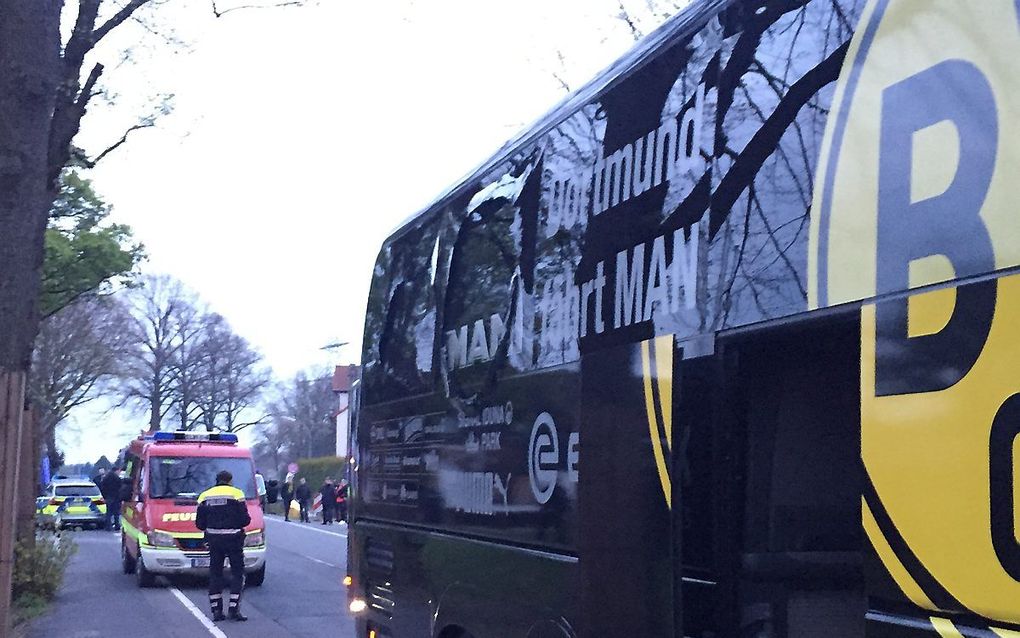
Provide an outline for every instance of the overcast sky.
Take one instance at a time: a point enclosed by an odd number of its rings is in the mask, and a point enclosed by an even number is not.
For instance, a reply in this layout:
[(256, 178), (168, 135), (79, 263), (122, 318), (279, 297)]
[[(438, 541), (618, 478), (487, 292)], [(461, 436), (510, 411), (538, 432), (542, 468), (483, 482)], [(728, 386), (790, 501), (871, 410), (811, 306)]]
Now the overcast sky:
[[(111, 99), (93, 104), (77, 143), (96, 154), (171, 93), (173, 110), (102, 161), (90, 175), (98, 192), (113, 206), (116, 221), (130, 224), (150, 256), (143, 270), (168, 273), (184, 281), (260, 351), (280, 379), (306, 368), (359, 362), (366, 296), (375, 255), (388, 233), (496, 151), (503, 143), (566, 96), (554, 72), (576, 89), (634, 44), (616, 0), (453, 0), (365, 2), (322, 0), (309, 7), (236, 11), (216, 20), (206, 0), (181, 0), (144, 15), (147, 24), (129, 24), (96, 55), (106, 66)], [(69, 422), (60, 437), (72, 464), (115, 453), (138, 426), (123, 414), (105, 417), (100, 441), (95, 411), (82, 411)], [(648, 11), (646, 0), (626, 2), (643, 29), (650, 30), (661, 21)], [(336, 355), (319, 348), (335, 341), (350, 342)]]

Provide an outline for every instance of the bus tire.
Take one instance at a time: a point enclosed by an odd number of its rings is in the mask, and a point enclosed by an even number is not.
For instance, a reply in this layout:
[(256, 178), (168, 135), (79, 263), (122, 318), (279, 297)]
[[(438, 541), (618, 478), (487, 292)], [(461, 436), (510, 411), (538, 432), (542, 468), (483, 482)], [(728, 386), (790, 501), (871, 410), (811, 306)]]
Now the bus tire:
[(121, 547), (122, 569), (124, 574), (134, 574), (136, 570), (136, 561), (130, 554), (125, 543), (122, 540)]
[(260, 587), (264, 581), (266, 573), (266, 565), (264, 564), (257, 570), (245, 576), (245, 587)]
[(139, 588), (149, 588), (155, 586), (155, 575), (146, 568), (140, 550), (136, 562), (136, 566), (135, 573)]

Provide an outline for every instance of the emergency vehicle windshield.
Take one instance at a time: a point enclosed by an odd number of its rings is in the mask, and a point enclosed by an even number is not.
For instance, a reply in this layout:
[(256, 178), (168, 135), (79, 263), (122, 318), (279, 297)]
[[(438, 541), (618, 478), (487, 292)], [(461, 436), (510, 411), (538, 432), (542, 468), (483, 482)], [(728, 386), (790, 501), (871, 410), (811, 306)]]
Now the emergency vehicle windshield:
[(200, 493), (216, 484), (216, 474), (224, 469), (233, 475), (233, 485), (242, 491), (247, 499), (256, 498), (252, 460), (245, 458), (188, 457), (160, 457), (152, 457), (150, 467), (149, 496), (153, 498), (197, 498)]

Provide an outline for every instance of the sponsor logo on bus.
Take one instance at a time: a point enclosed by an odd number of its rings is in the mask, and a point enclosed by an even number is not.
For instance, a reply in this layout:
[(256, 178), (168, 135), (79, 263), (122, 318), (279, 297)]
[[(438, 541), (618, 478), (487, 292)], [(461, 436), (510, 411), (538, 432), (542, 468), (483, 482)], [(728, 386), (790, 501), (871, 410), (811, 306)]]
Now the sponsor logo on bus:
[(528, 463), (529, 481), (535, 500), (540, 504), (546, 504), (551, 500), (561, 476), (565, 474), (568, 481), (576, 484), (578, 480), (578, 466), (580, 453), (579, 432), (569, 433), (565, 454), (561, 452), (560, 439), (554, 418), (547, 412), (543, 412), (535, 420), (531, 433), (528, 454)]
[(1020, 276), (989, 278), (989, 274), (1018, 266), (1020, 257), (1020, 4), (1012, 0), (965, 3), (952, 0), (871, 0), (856, 32), (835, 93), (817, 176), (812, 215), (809, 302), (813, 308), (878, 298), (861, 309), (861, 443), (866, 475), (862, 514), (866, 533), (889, 573), (909, 600), (926, 609), (967, 610), (988, 618), (1020, 623), (1020, 509), (1017, 502), (1020, 420)]
[(678, 112), (665, 114), (659, 126), (611, 153), (599, 152), (593, 166), (586, 167), (575, 174), (555, 179), (552, 185), (552, 200), (549, 207), (549, 220), (575, 220), (589, 213), (597, 216), (662, 184), (667, 184), (676, 177), (703, 173), (707, 157), (712, 157), (715, 122), (706, 118), (706, 86), (700, 83), (695, 89), (692, 102)]

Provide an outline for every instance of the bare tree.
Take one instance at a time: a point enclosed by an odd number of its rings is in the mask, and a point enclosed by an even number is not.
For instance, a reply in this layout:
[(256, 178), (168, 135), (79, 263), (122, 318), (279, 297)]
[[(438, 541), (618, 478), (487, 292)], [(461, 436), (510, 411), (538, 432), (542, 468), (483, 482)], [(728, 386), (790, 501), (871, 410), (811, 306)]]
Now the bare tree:
[(252, 449), (254, 459), (257, 465), (263, 468), (272, 467), (275, 472), (279, 472), (288, 452), (287, 441), (285, 436), (286, 430), (279, 428), (276, 420), (256, 425), (257, 438)]
[(47, 442), (52, 461), (56, 456), (55, 428), (71, 411), (96, 399), (103, 386), (114, 380), (120, 369), (130, 336), (124, 328), (127, 318), (125, 310), (116, 298), (110, 297), (82, 298), (47, 318), (42, 324), (36, 340), (29, 386), (29, 394), (37, 409), (38, 418), (37, 425), (39, 438)]
[[(172, 372), (172, 382), (169, 386), (170, 413), (180, 430), (189, 430), (196, 426), (201, 414), (200, 399), (203, 372), (202, 368), (203, 342), (201, 335), (205, 330), (205, 325), (198, 327), (199, 336), (183, 341), (173, 355), (171, 364)], [(203, 324), (208, 320), (208, 315), (196, 319)]]
[(201, 325), (196, 296), (177, 281), (167, 276), (149, 276), (142, 279), (142, 286), (131, 292), (130, 301), (133, 316), (129, 324), (133, 347), (128, 349), (122, 374), (120, 391), (125, 403), (134, 403), (149, 414), (148, 427), (151, 432), (160, 429), (163, 419), (174, 406), (173, 396), (178, 370), (176, 365), (182, 349), (200, 333)]
[(204, 426), (207, 431), (219, 430), (233, 432), (252, 426), (265, 420), (266, 416), (254, 417), (264, 389), (270, 381), (268, 372), (261, 366), (262, 357), (241, 337), (234, 333), (223, 317), (214, 314), (209, 316), (204, 322), (196, 349), (196, 364), (193, 372), (195, 384), (194, 400), (198, 413), (196, 422)]
[(283, 447), (293, 456), (311, 457), (333, 453), (335, 449), (336, 425), (335, 421), (336, 399), (332, 389), (331, 376), (311, 377), (302, 372), (282, 388), (280, 397), (273, 405), (273, 423)]
[[(13, 517), (17, 491), (14, 486), (20, 460), (16, 451), (21, 447), (24, 398), (33, 345), (40, 323), (38, 302), (41, 285), (41, 270), (47, 216), (58, 193), (60, 172), (73, 160), (73, 143), (90, 102), (101, 93), (100, 81), (105, 69), (103, 62), (94, 60), (97, 46), (128, 20), (136, 19), (140, 10), (156, 11), (170, 3), (163, 0), (0, 0), (0, 237), (4, 243), (0, 255), (0, 385), (0, 481), (0, 592), (10, 592)], [(209, 7), (217, 17), (240, 8), (294, 5), (305, 0), (281, 0), (255, 6), (233, 1), (230, 7), (218, 6), (210, 1)], [(61, 42), (61, 24), (65, 7), (78, 9), (66, 42)], [(0, 633), (6, 633), (9, 625), (9, 593), (0, 594)], [(125, 134), (98, 157), (124, 144), (130, 132), (152, 125), (144, 120), (127, 128)]]

